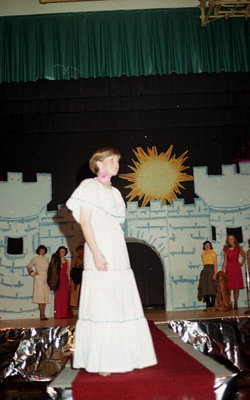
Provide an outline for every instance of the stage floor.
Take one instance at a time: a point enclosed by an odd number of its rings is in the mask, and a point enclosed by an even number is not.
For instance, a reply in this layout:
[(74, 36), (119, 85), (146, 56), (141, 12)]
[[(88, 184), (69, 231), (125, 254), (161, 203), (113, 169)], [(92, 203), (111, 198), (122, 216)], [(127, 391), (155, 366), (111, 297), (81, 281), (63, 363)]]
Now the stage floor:
[[(239, 308), (238, 310), (234, 310), (223, 312), (214, 311), (192, 310), (171, 311), (145, 310), (145, 317), (149, 320), (151, 320), (157, 323), (167, 323), (171, 321), (194, 320), (222, 319), (227, 318), (243, 317), (245, 318), (250, 317), (250, 314), (245, 315), (245, 312), (250, 310), (247, 308)], [(75, 325), (78, 318), (64, 319), (58, 319), (50, 318), (46, 321), (42, 321), (38, 318), (36, 319), (22, 319), (0, 320), (0, 329), (17, 328), (32, 328), (30, 327), (38, 328), (61, 326)]]

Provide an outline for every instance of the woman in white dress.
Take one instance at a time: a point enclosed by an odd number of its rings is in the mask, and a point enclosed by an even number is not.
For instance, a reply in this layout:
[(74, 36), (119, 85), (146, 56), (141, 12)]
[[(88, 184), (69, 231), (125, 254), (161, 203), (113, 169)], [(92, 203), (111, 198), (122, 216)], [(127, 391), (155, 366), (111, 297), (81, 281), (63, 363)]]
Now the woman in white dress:
[(71, 210), (76, 221), (80, 223), (85, 239), (84, 262), (78, 319), (76, 326), (75, 339), (75, 347), (73, 368), (84, 368), (89, 372), (95, 372), (105, 376), (113, 373), (130, 371), (136, 368), (142, 368), (156, 364), (157, 362), (149, 329), (144, 315), (133, 272), (130, 266), (126, 243), (120, 224), (124, 222), (125, 216), (125, 204), (119, 191), (111, 185), (111, 177), (118, 174), (120, 154), (117, 150), (110, 148), (104, 148), (96, 151), (89, 161), (90, 168), (97, 176), (96, 178), (83, 180), (66, 203), (67, 207)]
[[(47, 304), (51, 303), (51, 296), (50, 289), (47, 283), (47, 274), (49, 263), (48, 258), (44, 256), (47, 252), (47, 248), (43, 245), (40, 245), (36, 250), (37, 255), (32, 259), (27, 268), (28, 273), (34, 278), (33, 287), (33, 297), (32, 302), (38, 304), (40, 312), (40, 320), (45, 320), (49, 319), (45, 316), (45, 309)], [(32, 268), (35, 267), (35, 270)]]

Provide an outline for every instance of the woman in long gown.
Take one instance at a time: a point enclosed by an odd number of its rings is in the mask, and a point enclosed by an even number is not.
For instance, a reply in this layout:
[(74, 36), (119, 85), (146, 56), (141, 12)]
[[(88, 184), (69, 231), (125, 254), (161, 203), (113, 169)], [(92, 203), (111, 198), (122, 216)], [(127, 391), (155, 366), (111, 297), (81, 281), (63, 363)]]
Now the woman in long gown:
[(84, 246), (82, 245), (78, 245), (75, 250), (76, 250), (76, 255), (72, 258), (70, 268), (70, 298), (69, 303), (72, 309), (72, 315), (78, 309), (79, 301), (79, 297), (81, 285), (81, 281), (83, 266), (83, 262)]
[[(242, 272), (241, 268), (244, 263), (246, 259), (246, 255), (244, 251), (239, 244), (235, 236), (233, 235), (227, 235), (226, 243), (223, 249), (224, 257), (222, 268), (223, 272), (225, 272), (227, 276), (228, 280), (228, 287), (230, 291), (233, 290), (234, 302), (234, 309), (238, 309), (239, 290), (244, 288)], [(239, 256), (243, 257), (242, 258), (241, 263), (239, 260)]]
[[(27, 272), (28, 270), (29, 275), (33, 276), (34, 280), (33, 285), (33, 295), (32, 302), (38, 304), (40, 313), (40, 320), (45, 320), (49, 319), (45, 316), (45, 312), (46, 304), (51, 304), (51, 298), (50, 289), (47, 283), (47, 273), (49, 264), (48, 259), (45, 255), (47, 253), (47, 249), (44, 245), (40, 245), (36, 250), (37, 255), (31, 261), (27, 267)], [(35, 270), (32, 268), (35, 267)]]
[(203, 252), (201, 256), (204, 267), (200, 274), (199, 284), (198, 289), (198, 299), (206, 302), (206, 309), (203, 311), (208, 311), (209, 309), (214, 307), (215, 303), (216, 291), (217, 287), (216, 283), (217, 265), (217, 254), (213, 250), (212, 243), (208, 240), (203, 243)]
[(130, 265), (125, 239), (120, 224), (125, 220), (125, 204), (119, 191), (111, 185), (111, 177), (118, 174), (120, 154), (117, 150), (107, 148), (96, 150), (90, 161), (90, 169), (98, 176), (93, 179), (87, 179), (81, 182), (65, 205), (72, 210), (74, 218), (80, 223), (85, 237), (84, 266), (78, 318), (75, 335), (75, 348), (73, 366), (77, 368), (84, 368), (89, 372), (95, 372), (105, 376), (114, 372), (124, 372), (153, 365), (157, 363), (150, 332), (143, 311), (135, 281), (134, 275)]
[(56, 253), (60, 256), (61, 260), (60, 281), (59, 288), (55, 291), (54, 304), (54, 316), (56, 319), (67, 318), (71, 318), (71, 313), (69, 305), (69, 273), (68, 262), (65, 257), (68, 250), (64, 246), (60, 246), (57, 250)]

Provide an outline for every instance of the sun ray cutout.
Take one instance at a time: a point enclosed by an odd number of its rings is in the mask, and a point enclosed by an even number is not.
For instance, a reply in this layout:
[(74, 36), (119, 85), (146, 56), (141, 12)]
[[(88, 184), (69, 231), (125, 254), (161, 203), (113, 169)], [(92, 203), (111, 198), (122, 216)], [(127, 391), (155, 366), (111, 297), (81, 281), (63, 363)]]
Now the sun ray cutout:
[(182, 165), (188, 158), (186, 155), (188, 151), (186, 151), (177, 158), (175, 154), (172, 155), (173, 145), (171, 145), (167, 151), (159, 154), (155, 145), (151, 148), (147, 147), (147, 154), (140, 146), (133, 151), (138, 160), (132, 160), (133, 166), (127, 166), (134, 172), (123, 174), (119, 174), (119, 177), (133, 183), (125, 187), (131, 189), (129, 194), (125, 197), (130, 201), (138, 197), (138, 201), (143, 199), (142, 206), (144, 206), (152, 200), (162, 200), (162, 204), (171, 203), (177, 198), (177, 194), (181, 194), (180, 189), (185, 189), (181, 182), (193, 180), (193, 176), (186, 174), (183, 171), (190, 167)]

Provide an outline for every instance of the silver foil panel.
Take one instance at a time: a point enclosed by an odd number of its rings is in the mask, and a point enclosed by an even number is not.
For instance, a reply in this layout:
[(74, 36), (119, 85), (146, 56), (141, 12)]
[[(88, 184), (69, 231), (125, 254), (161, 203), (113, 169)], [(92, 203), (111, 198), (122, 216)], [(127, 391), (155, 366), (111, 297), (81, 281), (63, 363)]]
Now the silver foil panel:
[(74, 345), (74, 334), (75, 326), (57, 327), (47, 328), (32, 328), (6, 329), (0, 330), (0, 379), (2, 382), (5, 378), (19, 375), (27, 381), (51, 381), (62, 369), (71, 356)]
[(221, 363), (235, 372), (240, 371), (249, 370), (250, 366), (250, 318), (246, 318), (234, 318), (212, 319), (192, 321), (188, 320), (178, 321), (171, 321), (169, 325), (175, 333), (177, 333), (185, 343), (189, 343), (197, 350), (211, 357)]

